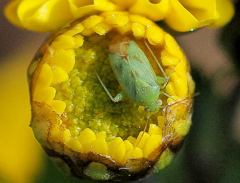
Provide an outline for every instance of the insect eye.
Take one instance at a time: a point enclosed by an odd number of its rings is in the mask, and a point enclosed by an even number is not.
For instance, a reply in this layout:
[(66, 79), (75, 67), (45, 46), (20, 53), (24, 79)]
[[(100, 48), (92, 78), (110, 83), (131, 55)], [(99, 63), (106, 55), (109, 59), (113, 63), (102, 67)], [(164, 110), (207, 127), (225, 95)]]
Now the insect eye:
[(145, 112), (150, 112), (150, 107), (145, 107), (144, 111), (145, 109)]
[(156, 103), (157, 105), (161, 106), (163, 104), (162, 100), (157, 100)]

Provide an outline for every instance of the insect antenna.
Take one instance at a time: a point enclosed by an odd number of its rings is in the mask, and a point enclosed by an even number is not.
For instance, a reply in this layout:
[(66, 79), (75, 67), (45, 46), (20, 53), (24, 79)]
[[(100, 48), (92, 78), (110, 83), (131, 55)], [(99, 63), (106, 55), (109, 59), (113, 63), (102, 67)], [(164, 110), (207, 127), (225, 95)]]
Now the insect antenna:
[[(163, 68), (159, 62), (155, 55), (145, 40), (144, 41), (144, 42), (146, 46), (156, 62), (163, 75), (166, 80), (161, 88), (165, 88), (168, 83), (169, 79), (170, 79), (171, 75), (174, 71), (178, 64), (179, 64), (183, 61), (180, 61), (175, 65), (171, 71), (168, 76), (166, 74)], [(161, 92), (162, 94), (169, 98), (171, 98), (171, 99), (176, 101), (176, 99), (164, 92)]]
[[(146, 46), (156, 62), (163, 75), (166, 80), (167, 78), (167, 82), (168, 81), (171, 76), (171, 75), (174, 71), (178, 64), (179, 64), (183, 61), (182, 60), (177, 63), (171, 71), (169, 75), (167, 76), (163, 68), (159, 62), (155, 55), (145, 40), (144, 41), (144, 42)], [(167, 83), (166, 81), (163, 86), (163, 89), (167, 84)]]
[(146, 132), (149, 125), (149, 119), (151, 116), (151, 112), (147, 112), (146, 119), (147, 117), (147, 121), (144, 128), (143, 132)]
[(144, 41), (144, 42), (149, 51), (153, 57), (161, 71), (165, 79), (166, 77), (167, 81), (169, 78), (166, 74), (164, 70), (158, 60), (153, 52), (145, 40)]
[(130, 157), (131, 157), (136, 149), (137, 148), (143, 149), (143, 148), (146, 144), (146, 142), (148, 138), (147, 136), (149, 135), (146, 133), (149, 127), (150, 122), (149, 121), (151, 116), (151, 112), (148, 112), (146, 116), (146, 122), (143, 130), (141, 131), (140, 131), (139, 135), (138, 135), (136, 140), (134, 144), (134, 149), (131, 154)]

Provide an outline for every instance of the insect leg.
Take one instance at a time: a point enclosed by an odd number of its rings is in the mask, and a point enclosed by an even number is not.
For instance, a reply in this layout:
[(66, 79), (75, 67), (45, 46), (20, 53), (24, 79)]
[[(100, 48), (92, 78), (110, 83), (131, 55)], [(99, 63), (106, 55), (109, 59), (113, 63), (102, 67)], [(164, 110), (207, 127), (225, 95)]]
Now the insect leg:
[(144, 41), (144, 42), (149, 51), (153, 57), (161, 71), (165, 79), (166, 77), (167, 81), (169, 78), (164, 71), (164, 70), (158, 60), (149, 46), (145, 40)]
[(125, 93), (123, 91), (119, 93), (116, 97), (113, 97), (103, 82), (97, 72), (94, 67), (92, 67), (100, 83), (105, 91), (108, 95), (110, 99), (114, 102), (118, 102), (124, 98), (125, 97)]
[(126, 95), (125, 92), (121, 91), (120, 93), (115, 96), (117, 97), (114, 97), (114, 101), (117, 102), (121, 101)]
[(168, 94), (164, 92), (160, 92), (167, 97), (173, 99), (171, 100), (177, 101), (177, 100)]
[[(179, 64), (183, 61), (179, 61), (174, 67), (169, 74), (170, 75), (166, 77), (168, 78), (165, 78), (157, 76), (157, 83), (160, 84), (164, 84), (160, 87), (162, 88), (165, 88), (168, 83), (169, 79), (170, 79), (171, 75), (174, 71), (178, 64)], [(169, 98), (174, 99), (172, 100), (178, 101), (166, 93), (161, 91), (161, 93)]]
[(179, 64), (183, 61), (182, 60), (178, 62), (173, 68), (169, 74), (168, 78), (167, 76), (167, 81), (164, 83), (163, 88), (166, 87), (167, 84), (169, 79), (170, 79), (171, 75), (174, 71), (175, 69), (178, 65)]
[[(162, 78), (164, 77), (157, 76), (157, 84), (160, 85), (164, 84), (168, 82), (168, 78)], [(164, 87), (163, 86), (163, 88), (164, 88)]]

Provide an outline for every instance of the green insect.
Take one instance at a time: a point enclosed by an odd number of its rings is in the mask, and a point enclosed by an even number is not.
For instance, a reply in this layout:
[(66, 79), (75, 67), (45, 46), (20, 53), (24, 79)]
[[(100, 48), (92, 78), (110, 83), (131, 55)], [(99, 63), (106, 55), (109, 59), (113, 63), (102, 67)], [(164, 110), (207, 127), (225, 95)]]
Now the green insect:
[(148, 45), (146, 44), (147, 47), (156, 61), (163, 74), (164, 77), (160, 77), (156, 75), (148, 59), (144, 53), (138, 45), (127, 37), (118, 35), (114, 38), (110, 44), (109, 49), (109, 56), (110, 64), (117, 79), (122, 89), (122, 90), (116, 97), (112, 97), (112, 96), (98, 75), (97, 76), (102, 86), (113, 102), (118, 102), (122, 100), (125, 96), (129, 96), (133, 102), (140, 106), (144, 106), (146, 112), (157, 112), (162, 105), (162, 100), (159, 99), (159, 95), (163, 94), (169, 97), (165, 92), (161, 91), (166, 85), (169, 79), (166, 75), (163, 69), (157, 60), (155, 56)]

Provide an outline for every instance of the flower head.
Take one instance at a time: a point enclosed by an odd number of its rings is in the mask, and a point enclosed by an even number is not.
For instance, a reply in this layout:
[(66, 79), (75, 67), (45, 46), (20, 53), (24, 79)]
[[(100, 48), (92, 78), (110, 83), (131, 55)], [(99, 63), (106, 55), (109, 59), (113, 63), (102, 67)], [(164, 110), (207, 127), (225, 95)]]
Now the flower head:
[(126, 0), (87, 0), (83, 1), (67, 0), (43, 0), (39, 1), (23, 0), (14, 0), (9, 4), (5, 10), (5, 14), (12, 23), (18, 26), (32, 31), (43, 32), (54, 31), (58, 29), (62, 26), (82, 17), (93, 14), (99, 14), (100, 12), (119, 11), (127, 11), (130, 13), (143, 16), (153, 21), (159, 21), (164, 20), (171, 28), (181, 32), (188, 31), (212, 24), (215, 26), (220, 26), (225, 24), (230, 20), (233, 15), (234, 9), (229, 0), (207, 0), (203, 1), (187, 0), (189, 1), (181, 0)]
[[(143, 176), (152, 171), (153, 166), (156, 170), (162, 169), (170, 162), (165, 159), (172, 159), (174, 150), (188, 132), (191, 122), (192, 97), (194, 90), (194, 83), (191, 78), (188, 63), (184, 54), (173, 38), (151, 21), (142, 16), (120, 11), (115, 11), (87, 17), (83, 20), (77, 20), (67, 27), (65, 27), (51, 37), (41, 49), (34, 59), (29, 69), (29, 79), (31, 91), (32, 111), (33, 116), (31, 126), (37, 139), (52, 158), (60, 159), (62, 164), (67, 164), (71, 173), (80, 178), (88, 178), (96, 180), (113, 180), (136, 179)], [(136, 100), (134, 97), (143, 94), (147, 102), (151, 95), (147, 89), (151, 87), (146, 85), (152, 76), (158, 85), (159, 92), (156, 101), (161, 101), (158, 109), (150, 114), (143, 109), (149, 104)], [(142, 61), (131, 64), (131, 69), (127, 65), (117, 68), (129, 84), (122, 85), (123, 81), (118, 82), (117, 77), (109, 63), (109, 52), (114, 53), (112, 63), (117, 67), (117, 61), (126, 58), (131, 62), (130, 58), (140, 60), (147, 58), (151, 65), (150, 70), (138, 66)], [(128, 96), (116, 103), (111, 100), (103, 85), (103, 83), (111, 95), (115, 95), (123, 89), (132, 91)], [(123, 74), (129, 70), (132, 74)], [(117, 36), (124, 37), (123, 41)], [(142, 102), (143, 106), (139, 106), (139, 102)], [(131, 47), (133, 43), (138, 46)]]

